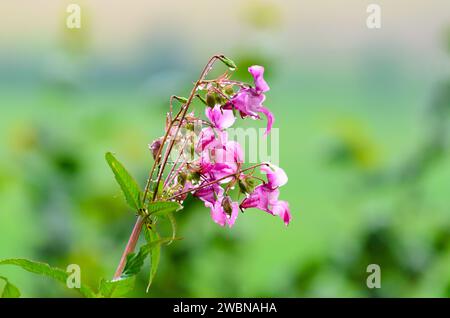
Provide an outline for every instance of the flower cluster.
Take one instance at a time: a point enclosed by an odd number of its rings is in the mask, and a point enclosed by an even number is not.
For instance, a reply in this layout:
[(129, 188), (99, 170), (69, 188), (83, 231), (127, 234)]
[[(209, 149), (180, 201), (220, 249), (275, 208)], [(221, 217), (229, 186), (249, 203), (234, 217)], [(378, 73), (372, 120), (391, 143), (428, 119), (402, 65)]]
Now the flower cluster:
[[(260, 66), (253, 66), (248, 69), (254, 80), (254, 85), (231, 80), (228, 72), (214, 80), (202, 80), (196, 83), (193, 93), (189, 99), (173, 97), (182, 103), (182, 108), (175, 116), (171, 110), (167, 115), (166, 136), (156, 139), (149, 147), (156, 161), (168, 162), (167, 157), (160, 159), (166, 144), (167, 155), (174, 149), (176, 155), (168, 164), (172, 166), (167, 175), (163, 176), (161, 172), (154, 188), (155, 195), (158, 199), (182, 202), (190, 194), (204, 202), (205, 206), (210, 209), (213, 221), (222, 226), (233, 226), (240, 212), (250, 208), (256, 208), (281, 218), (287, 226), (291, 218), (288, 202), (279, 200), (279, 188), (288, 182), (287, 174), (280, 168), (270, 163), (261, 163), (248, 167), (244, 167), (244, 155), (240, 144), (229, 138), (227, 129), (235, 123), (237, 113), (243, 118), (261, 119), (262, 114), (268, 119), (265, 135), (270, 133), (274, 120), (272, 113), (263, 104), (269, 87), (264, 78), (264, 68)], [(204, 118), (196, 117), (193, 112), (187, 112), (187, 108), (195, 96), (206, 105)], [(235, 187), (239, 192), (232, 199)], [(257, 169), (265, 178), (256, 175)], [(164, 164), (158, 168), (164, 170)], [(244, 196), (240, 203), (238, 198)]]

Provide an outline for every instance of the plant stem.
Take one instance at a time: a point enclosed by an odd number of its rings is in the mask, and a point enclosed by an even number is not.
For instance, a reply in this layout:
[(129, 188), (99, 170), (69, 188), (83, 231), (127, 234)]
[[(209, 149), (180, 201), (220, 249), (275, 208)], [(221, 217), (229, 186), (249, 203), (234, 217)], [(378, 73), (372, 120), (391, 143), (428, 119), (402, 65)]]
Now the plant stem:
[(119, 263), (115, 273), (114, 275), (114, 279), (118, 279), (121, 275), (125, 266), (127, 257), (128, 254), (133, 252), (135, 248), (139, 238), (143, 223), (143, 219), (140, 215), (138, 217), (135, 224), (124, 251), (123, 252)]
[(182, 147), (175, 162), (174, 162), (173, 166), (169, 172), (163, 185), (163, 190), (172, 180), (171, 175), (175, 169), (179, 161), (183, 154), (185, 147), (187, 143), (188, 139), (186, 139), (182, 146)]
[[(165, 143), (173, 125), (181, 114), (181, 119), (176, 131), (174, 138), (172, 138), (166, 150), (165, 156), (158, 173), (158, 177), (156, 183), (156, 189), (158, 188), (169, 155), (175, 141), (175, 138), (179, 131), (181, 125), (184, 119), (191, 102), (195, 96), (196, 91), (201, 81), (205, 79), (206, 76), (216, 60), (220, 59), (221, 55), (216, 55), (210, 58), (210, 59), (202, 71), (199, 80), (197, 80), (185, 105), (183, 105), (177, 114), (174, 119), (172, 119), (163, 139), (161, 146), (157, 153), (156, 158), (151, 170), (144, 190), (143, 199), (144, 205), (147, 197), (155, 168), (160, 164), (161, 154)], [(122, 254), (121, 259), (114, 275), (114, 279), (118, 279), (121, 275), (126, 264), (127, 255), (133, 252), (136, 246), (143, 224), (143, 218), (139, 215), (124, 251)], [(152, 201), (155, 201), (157, 192), (155, 191), (153, 195)], [(172, 103), (172, 96), (171, 98), (171, 105)]]
[[(158, 175), (155, 188), (158, 189), (159, 184), (161, 181), (162, 176), (169, 156), (175, 142), (176, 136), (177, 136), (184, 119), (186, 115), (190, 105), (196, 93), (198, 87), (203, 79), (204, 80), (208, 73), (212, 67), (216, 60), (221, 58), (221, 55), (216, 55), (210, 58), (210, 59), (202, 71), (199, 78), (194, 85), (193, 89), (192, 89), (190, 94), (186, 103), (182, 108), (181, 118), (174, 135), (174, 138), (172, 138), (166, 150), (163, 160), (161, 164), (161, 169)], [(153, 194), (152, 201), (156, 200), (157, 192), (156, 190)]]

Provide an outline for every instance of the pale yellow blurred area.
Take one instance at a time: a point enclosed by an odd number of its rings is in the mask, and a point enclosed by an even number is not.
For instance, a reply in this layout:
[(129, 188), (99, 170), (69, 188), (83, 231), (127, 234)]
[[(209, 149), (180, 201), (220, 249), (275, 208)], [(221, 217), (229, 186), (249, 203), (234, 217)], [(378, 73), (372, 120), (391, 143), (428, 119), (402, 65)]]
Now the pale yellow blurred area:
[[(335, 54), (351, 54), (375, 43), (377, 47), (395, 45), (402, 49), (399, 55), (419, 55), (431, 60), (431, 64), (445, 61), (444, 53), (439, 50), (439, 43), (443, 27), (447, 27), (450, 20), (450, 2), (446, 0), (425, 1), (417, 0), (377, 1), (344, 0), (336, 1), (325, 0), (313, 1), (242, 1), (238, 0), (224, 1), (208, 0), (186, 1), (173, 0), (159, 1), (133, 1), (132, 5), (120, 0), (65, 1), (43, 0), (28, 1), (22, 0), (5, 0), (0, 3), (0, 37), (1, 47), (51, 46), (57, 43), (59, 35), (64, 27), (64, 19), (67, 15), (66, 8), (71, 3), (79, 4), (82, 8), (82, 27), (88, 27), (92, 37), (92, 49), (98, 53), (125, 52), (138, 48), (144, 38), (154, 38), (169, 32), (176, 34), (192, 44), (197, 52), (216, 47), (223, 50), (232, 47), (237, 43), (259, 41), (268, 47), (285, 46), (284, 54), (286, 58), (296, 59), (300, 54), (317, 54), (318, 50), (331, 51)], [(382, 28), (378, 30), (370, 30), (366, 27), (367, 7), (370, 3), (380, 4), (382, 11)], [(269, 33), (259, 21), (269, 21), (269, 27), (273, 27)], [(255, 32), (255, 28), (261, 28), (265, 32)], [(83, 17), (89, 17), (84, 25)]]

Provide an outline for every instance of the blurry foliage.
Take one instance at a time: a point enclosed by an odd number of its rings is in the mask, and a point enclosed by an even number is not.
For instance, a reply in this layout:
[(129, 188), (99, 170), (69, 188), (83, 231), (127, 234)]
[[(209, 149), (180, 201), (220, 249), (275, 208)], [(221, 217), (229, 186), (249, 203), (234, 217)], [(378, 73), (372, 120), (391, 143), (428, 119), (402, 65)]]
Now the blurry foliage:
[(328, 152), (326, 156), (330, 164), (334, 164), (343, 166), (358, 167), (361, 169), (366, 170), (372, 169), (378, 165), (378, 155), (376, 146), (365, 131), (363, 124), (355, 120), (346, 119), (336, 125), (333, 133), (334, 139), (327, 149)]
[[(360, 186), (366, 187), (366, 193), (374, 193), (378, 202), (389, 202), (390, 207), (384, 211), (377, 207), (372, 213), (366, 229), (361, 231), (362, 236), (357, 239), (359, 247), (351, 262), (344, 262), (343, 272), (350, 282), (361, 282), (367, 275), (357, 270), (372, 262), (381, 265), (383, 281), (381, 290), (367, 290), (366, 296), (374, 296), (393, 297), (402, 294), (402, 290), (410, 290), (412, 296), (424, 296), (433, 290), (433, 295), (449, 297), (450, 271), (436, 268), (436, 264), (444, 260), (445, 267), (450, 268), (448, 261), (450, 253), (450, 203), (447, 198), (443, 200), (441, 205), (437, 202), (433, 202), (426, 189), (430, 176), (441, 163), (448, 167), (449, 160), (450, 94), (450, 80), (445, 80), (437, 85), (432, 98), (421, 119), (423, 131), (422, 137), (412, 152), (393, 166), (388, 165), (378, 166), (375, 170), (359, 172)], [(331, 147), (327, 157), (331, 165), (346, 163), (346, 167), (358, 167), (362, 157), (358, 149), (365, 149), (370, 146), (370, 141), (354, 142), (365, 138), (360, 132), (352, 135), (342, 134), (337, 143)], [(433, 275), (439, 276), (439, 283), (430, 288), (427, 282)], [(444, 192), (448, 193), (450, 185), (447, 172)], [(414, 290), (418, 285), (424, 290)], [(313, 273), (319, 273), (316, 266)], [(347, 124), (344, 131), (352, 126)], [(370, 150), (360, 150), (369, 154)], [(368, 207), (366, 202), (363, 208)], [(312, 270), (309, 266), (308, 271)]]
[[(394, 148), (410, 138), (402, 130), (402, 124), (389, 132), (403, 137), (394, 141), (376, 139), (368, 110), (364, 121), (355, 115), (334, 124), (324, 152), (320, 138), (330, 131), (313, 125), (313, 112), (321, 123), (330, 124), (315, 96), (299, 104), (299, 96), (308, 92), (300, 91), (269, 92), (267, 104), (277, 115), (276, 127), (282, 128), (280, 149), (282, 162), (290, 178), (284, 199), (290, 202), (294, 220), (286, 231), (280, 231), (279, 224), (263, 213), (252, 211), (242, 214), (232, 231), (220, 228), (210, 220), (209, 213), (201, 204), (186, 200), (185, 208), (178, 218), (178, 234), (184, 238), (162, 252), (159, 269), (149, 294), (144, 293), (148, 278), (147, 273), (137, 276), (137, 287), (131, 295), (140, 297), (253, 296), (305, 297), (318, 296), (450, 296), (450, 204), (448, 199), (450, 171), (449, 146), (450, 78), (437, 85), (428, 107), (421, 114), (420, 141), (407, 153), (394, 152), (394, 161), (383, 149), (384, 144), (394, 144)], [(22, 86), (3, 95), (0, 134), (5, 142), (0, 151), (0, 258), (24, 257), (42, 260), (63, 268), (70, 263), (80, 264), (84, 282), (96, 286), (98, 277), (111, 277), (134, 221), (102, 158), (105, 151), (122, 153), (139, 184), (143, 185), (151, 160), (144, 147), (161, 132), (162, 104), (160, 98), (137, 98), (126, 88), (114, 86), (106, 92), (91, 88), (83, 91), (78, 85), (60, 85), (66, 75), (64, 70), (62, 78), (55, 76), (44, 82), (36, 92), (23, 91)], [(29, 274), (3, 267), (0, 274), (20, 288), (23, 296), (72, 297), (73, 293), (45, 280), (36, 280)], [(265, 65), (268, 83), (272, 84), (281, 79), (276, 72), (282, 62), (253, 48), (246, 48), (232, 54), (238, 63), (236, 78), (248, 80), (247, 68), (253, 64)], [(274, 5), (253, 1), (242, 10), (248, 22), (256, 28), (275, 27), (280, 19)], [(62, 54), (83, 56), (83, 51), (89, 48), (89, 29), (73, 37), (61, 39)], [(380, 264), (382, 273), (382, 289), (369, 290), (365, 285), (367, 264)], [(286, 81), (296, 83), (299, 75), (294, 71), (284, 76)], [(69, 83), (80, 83), (80, 73), (76, 71), (69, 76)], [(331, 97), (321, 96), (331, 107), (337, 102)], [(330, 74), (326, 77), (339, 82), (341, 74)], [(377, 130), (387, 129), (384, 123), (378, 123)], [(404, 114), (393, 115), (399, 120)], [(401, 96), (408, 103), (408, 96)]]

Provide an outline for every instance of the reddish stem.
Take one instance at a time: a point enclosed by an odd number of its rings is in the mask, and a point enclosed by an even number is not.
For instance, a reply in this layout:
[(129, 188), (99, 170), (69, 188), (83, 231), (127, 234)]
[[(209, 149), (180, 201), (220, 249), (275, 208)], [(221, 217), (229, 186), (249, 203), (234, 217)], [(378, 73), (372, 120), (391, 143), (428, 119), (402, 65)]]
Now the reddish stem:
[(142, 227), (143, 223), (143, 219), (140, 215), (138, 217), (135, 224), (125, 249), (122, 254), (121, 258), (115, 273), (114, 275), (114, 279), (118, 279), (121, 275), (125, 266), (127, 257), (128, 254), (133, 252), (137, 244)]

